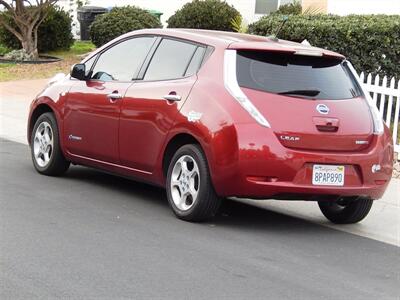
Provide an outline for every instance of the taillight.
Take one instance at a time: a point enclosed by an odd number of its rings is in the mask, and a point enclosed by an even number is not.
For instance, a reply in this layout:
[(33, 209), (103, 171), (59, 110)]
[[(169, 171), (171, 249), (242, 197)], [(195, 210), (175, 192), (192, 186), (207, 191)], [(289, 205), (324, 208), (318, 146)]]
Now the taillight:
[(382, 118), (369, 93), (364, 86), (364, 83), (360, 80), (358, 75), (356, 71), (352, 65), (349, 61), (346, 61), (345, 63), (354, 76), (355, 80), (357, 80), (358, 84), (361, 89), (364, 96), (369, 106), (372, 119), (373, 119), (374, 130), (374, 134), (378, 135), (383, 134), (384, 130), (384, 123)]
[(269, 123), (253, 104), (247, 97), (243, 92), (238, 84), (236, 74), (236, 50), (225, 50), (224, 63), (224, 84), (226, 89), (253, 118), (261, 125), (265, 127), (271, 127)]

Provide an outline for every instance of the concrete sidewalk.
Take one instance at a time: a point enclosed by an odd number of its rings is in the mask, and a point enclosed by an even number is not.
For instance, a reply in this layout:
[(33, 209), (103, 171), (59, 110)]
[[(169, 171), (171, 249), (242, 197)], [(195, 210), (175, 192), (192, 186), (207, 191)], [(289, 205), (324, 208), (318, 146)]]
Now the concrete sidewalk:
[(0, 82), (0, 136), (9, 140), (27, 144), (26, 132), (29, 106), (34, 97), (44, 88), (48, 80), (49, 79), (39, 79), (41, 80), (18, 81), (4, 82)]
[[(374, 239), (395, 245), (400, 246), (400, 179), (392, 179), (388, 189), (384, 196), (381, 200), (375, 202), (371, 212), (367, 218), (359, 224), (349, 225), (334, 225), (328, 222), (322, 215), (318, 208), (317, 204), (313, 202), (267, 201), (241, 200), (240, 201), (266, 209), (289, 215), (294, 217), (301, 218), (325, 226)], [(47, 80), (34, 80), (30, 81), (6, 82), (0, 83), (0, 137), (21, 143), (27, 144), (26, 135), (26, 128), (29, 105), (32, 100), (46, 84)]]

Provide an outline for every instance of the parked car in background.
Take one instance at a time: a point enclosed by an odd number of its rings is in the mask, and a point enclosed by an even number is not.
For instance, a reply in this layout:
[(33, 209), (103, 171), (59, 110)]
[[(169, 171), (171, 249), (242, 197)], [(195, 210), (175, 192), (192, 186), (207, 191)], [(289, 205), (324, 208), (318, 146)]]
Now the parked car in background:
[(356, 223), (368, 214), (374, 200), (381, 198), (390, 180), (392, 171), (393, 145), (388, 129), (363, 90), (351, 65), (342, 55), (326, 50), (290, 42), (257, 36), (215, 31), (176, 29), (166, 30), (156, 29), (131, 32), (110, 42), (73, 67), (70, 75), (54, 81), (32, 102), (29, 119), (28, 134), (34, 166), (38, 172), (47, 175), (59, 175), (65, 172), (71, 163), (94, 167), (166, 188), (169, 205), (179, 218), (190, 221), (199, 221), (215, 216), (222, 198), (232, 197), (260, 199), (317, 200), (322, 213), (334, 223)]

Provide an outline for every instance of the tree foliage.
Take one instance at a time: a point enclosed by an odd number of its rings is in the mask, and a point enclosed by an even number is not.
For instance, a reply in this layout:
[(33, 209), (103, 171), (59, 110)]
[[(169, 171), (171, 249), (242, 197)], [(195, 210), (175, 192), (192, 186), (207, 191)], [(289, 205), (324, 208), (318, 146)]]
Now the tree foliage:
[(167, 20), (168, 26), (170, 28), (186, 28), (203, 29), (229, 31), (237, 31), (238, 29), (232, 23), (240, 17), (241, 17), (240, 13), (232, 6), (223, 1), (217, 0), (195, 0), (186, 4)]
[(125, 33), (135, 30), (150, 28), (158, 28), (162, 27), (161, 23), (156, 17), (145, 10), (134, 6), (126, 6), (124, 7), (115, 7), (110, 12), (97, 16), (90, 28), (90, 34), (92, 42), (98, 47)]
[[(299, 42), (305, 39), (315, 46), (338, 52), (346, 56), (353, 64), (359, 72), (363, 71), (369, 73), (400, 77), (400, 66), (399, 62), (400, 52), (400, 19), (398, 16), (380, 15), (351, 15), (342, 17), (334, 15), (291, 15), (279, 34), (278, 38)], [(276, 15), (264, 17), (249, 26), (249, 33), (260, 35), (268, 35), (273, 34), (282, 22), (282, 16)]]
[(298, 15), (302, 14), (302, 6), (300, 1), (293, 1), (293, 2), (285, 4), (280, 6), (278, 10), (271, 14), (293, 15)]
[[(66, 12), (59, 8), (51, 7), (46, 17), (40, 25), (38, 29), (38, 52), (46, 52), (61, 49), (69, 49), (73, 42), (73, 37), (71, 31), (71, 18)], [(4, 45), (11, 49), (21, 49), (21, 44), (17, 37), (10, 32), (5, 27), (0, 25), (0, 42)], [(8, 17), (7, 20), (14, 29), (16, 26), (12, 18)], [(5, 12), (5, 14), (9, 14), (9, 12)]]
[[(33, 58), (38, 58), (38, 29), (40, 25), (46, 17), (52, 7), (56, 4), (57, 0), (37, 0), (33, 1), (25, 0), (12, 0), (8, 1), (4, 0), (0, 0), (0, 4), (9, 14), (0, 14), (0, 24), (14, 35), (20, 42), (22, 47), (28, 55), (32, 55)], [(15, 23), (15, 27), (11, 25)]]

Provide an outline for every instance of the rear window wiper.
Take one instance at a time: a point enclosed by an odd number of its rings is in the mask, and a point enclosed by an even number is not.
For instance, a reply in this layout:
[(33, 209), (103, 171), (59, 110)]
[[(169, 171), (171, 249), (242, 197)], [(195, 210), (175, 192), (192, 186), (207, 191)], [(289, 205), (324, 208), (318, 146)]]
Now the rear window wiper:
[(308, 90), (292, 90), (281, 92), (280, 92), (277, 94), (284, 95), (295, 95), (312, 96), (317, 96), (322, 91), (314, 89), (310, 89)]

